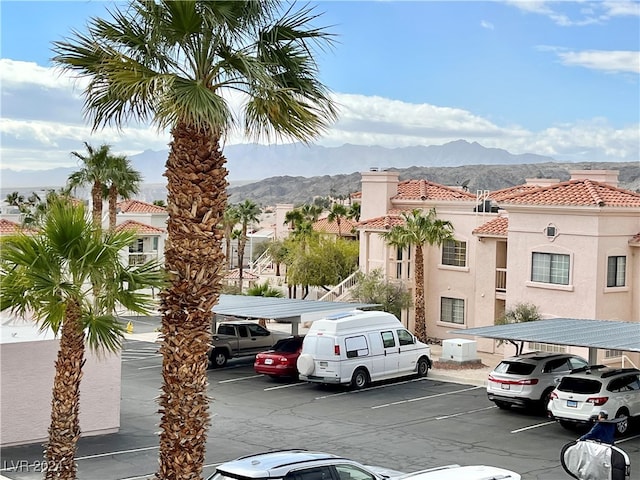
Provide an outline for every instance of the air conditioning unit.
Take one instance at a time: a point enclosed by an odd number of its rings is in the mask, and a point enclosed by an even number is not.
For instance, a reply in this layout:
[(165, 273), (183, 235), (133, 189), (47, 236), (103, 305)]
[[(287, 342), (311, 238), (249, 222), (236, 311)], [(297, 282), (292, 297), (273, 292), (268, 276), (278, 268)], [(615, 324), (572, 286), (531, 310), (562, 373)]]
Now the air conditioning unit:
[(478, 360), (477, 353), (477, 346), (476, 341), (465, 339), (448, 339), (442, 341), (442, 352), (441, 361), (450, 362), (473, 362)]

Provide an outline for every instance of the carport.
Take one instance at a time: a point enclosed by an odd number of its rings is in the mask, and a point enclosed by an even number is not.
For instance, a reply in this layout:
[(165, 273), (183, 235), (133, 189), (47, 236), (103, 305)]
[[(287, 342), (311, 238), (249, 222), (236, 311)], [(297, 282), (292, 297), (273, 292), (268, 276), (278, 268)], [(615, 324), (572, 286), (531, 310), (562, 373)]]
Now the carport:
[(339, 311), (343, 312), (358, 309), (370, 309), (379, 305), (377, 304), (340, 302), (331, 302), (270, 297), (235, 295), (221, 294), (218, 303), (213, 309), (215, 320), (244, 319), (263, 319), (291, 323), (293, 336), (298, 334), (300, 323), (315, 320)]
[(556, 318), (551, 319), (511, 324), (472, 328), (464, 330), (449, 331), (450, 333), (502, 340), (536, 342), (589, 348), (589, 362), (594, 365), (597, 360), (597, 349), (616, 350), (630, 352), (640, 352), (640, 323), (609, 320), (574, 319), (568, 318)]

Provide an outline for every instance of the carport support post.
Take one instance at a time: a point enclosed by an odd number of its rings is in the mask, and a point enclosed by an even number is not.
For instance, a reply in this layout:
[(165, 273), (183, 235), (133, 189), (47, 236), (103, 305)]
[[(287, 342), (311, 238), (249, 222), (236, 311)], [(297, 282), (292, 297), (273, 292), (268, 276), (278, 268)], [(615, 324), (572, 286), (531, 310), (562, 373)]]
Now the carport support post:
[(597, 353), (598, 349), (594, 347), (589, 347), (588, 361), (590, 365), (596, 365), (597, 363)]
[(292, 321), (291, 324), (292, 335), (298, 335), (300, 319), (298, 317), (297, 321), (295, 320)]

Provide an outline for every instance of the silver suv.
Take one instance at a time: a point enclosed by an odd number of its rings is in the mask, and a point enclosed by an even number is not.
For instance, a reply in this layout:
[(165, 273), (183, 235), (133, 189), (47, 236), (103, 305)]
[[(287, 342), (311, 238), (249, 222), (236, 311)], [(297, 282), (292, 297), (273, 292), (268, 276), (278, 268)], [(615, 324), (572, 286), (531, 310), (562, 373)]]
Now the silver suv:
[(551, 394), (562, 377), (574, 370), (588, 366), (587, 360), (576, 355), (562, 353), (532, 352), (504, 359), (489, 375), (487, 383), (487, 393), (489, 400), (493, 401), (499, 408), (506, 409), (512, 406), (527, 407), (534, 406), (542, 410), (546, 408)]
[(377, 467), (365, 466), (353, 461), (331, 454), (301, 450), (283, 450), (247, 456), (219, 465), (214, 473), (208, 480), (236, 480), (240, 478), (247, 480), (251, 479), (262, 480), (272, 479), (295, 480), (382, 480), (403, 475), (402, 472)]
[(587, 425), (595, 421), (600, 411), (606, 410), (611, 418), (617, 418), (616, 427), (619, 434), (625, 434), (629, 427), (628, 418), (640, 416), (640, 370), (633, 368), (612, 368), (599, 365), (587, 367), (583, 372), (574, 373), (564, 377), (552, 394), (548, 407), (550, 416), (558, 421), (565, 428), (572, 429), (580, 425)]

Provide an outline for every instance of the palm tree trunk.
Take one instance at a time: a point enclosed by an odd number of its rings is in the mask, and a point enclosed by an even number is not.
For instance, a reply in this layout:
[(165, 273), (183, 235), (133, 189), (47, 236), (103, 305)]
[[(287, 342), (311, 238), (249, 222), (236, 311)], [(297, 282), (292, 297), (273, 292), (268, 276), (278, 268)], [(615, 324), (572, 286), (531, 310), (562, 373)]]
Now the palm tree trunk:
[(81, 323), (79, 303), (70, 301), (66, 306), (66, 311), (60, 337), (60, 345), (55, 366), (55, 374), (52, 393), (52, 400), (51, 421), (48, 442), (45, 447), (45, 457), (47, 468), (44, 478), (48, 480), (72, 480), (76, 478), (77, 469), (75, 459), (77, 443), (80, 436), (79, 415), (79, 406), (80, 384), (84, 359), (84, 335)]
[(102, 227), (102, 212), (103, 208), (102, 199), (102, 184), (99, 182), (95, 182), (92, 187), (91, 193), (92, 197), (92, 219), (95, 226)]
[(222, 270), (225, 264), (222, 248), (223, 233), (218, 227), (222, 222), (226, 204), (227, 172), (224, 166), (226, 161), (219, 147), (219, 137), (206, 130), (179, 124), (172, 131), (173, 139), (166, 167), (168, 183), (168, 241), (165, 253), (166, 270), (170, 273), (170, 285), (161, 294), (162, 329), (160, 351), (163, 357), (162, 373), (163, 383), (159, 399), (160, 429), (159, 467), (155, 477), (164, 480), (201, 479), (204, 462), (207, 433), (210, 422), (206, 355), (211, 335), (212, 309), (218, 300), (221, 288)]
[(414, 294), (415, 300), (415, 333), (417, 338), (421, 341), (426, 343), (427, 339), (426, 324), (425, 299), (424, 268), (424, 259), (422, 245), (416, 245), (415, 260), (415, 290)]
[(114, 231), (116, 226), (117, 208), (118, 189), (116, 185), (111, 185), (109, 189), (108, 207), (109, 209), (109, 230)]

